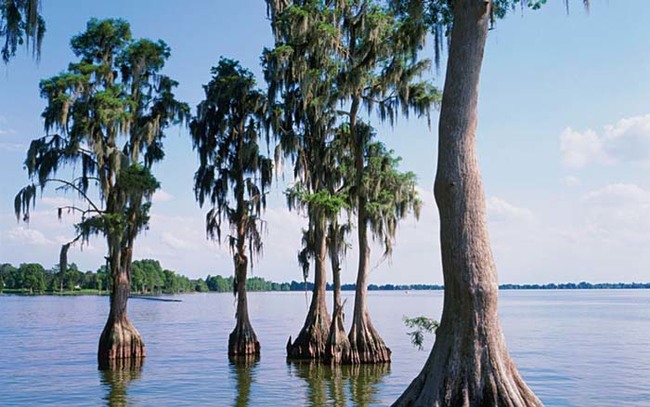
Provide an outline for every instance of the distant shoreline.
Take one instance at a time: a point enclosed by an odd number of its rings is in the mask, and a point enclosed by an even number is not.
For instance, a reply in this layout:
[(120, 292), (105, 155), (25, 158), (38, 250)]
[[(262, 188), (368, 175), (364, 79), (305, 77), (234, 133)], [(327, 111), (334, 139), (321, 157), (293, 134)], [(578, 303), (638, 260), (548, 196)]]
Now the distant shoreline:
[[(650, 289), (650, 283), (593, 283), (581, 282), (576, 283), (522, 284), (503, 284), (499, 286), (500, 290), (508, 291), (513, 290), (595, 290)], [(16, 295), (35, 296), (39, 295), (62, 296), (70, 296), (91, 295), (108, 296), (109, 292), (105, 290), (91, 290), (87, 289), (77, 290), (31, 292), (27, 289), (4, 289), (0, 295)], [(443, 291), (445, 286), (437, 285), (416, 284), (408, 285), (394, 285), (390, 284), (382, 285), (371, 284), (368, 288), (369, 291)], [(293, 292), (312, 291), (313, 283), (306, 283), (293, 281), (289, 283), (282, 283), (290, 289), (250, 289), (249, 292)], [(161, 295), (190, 294), (200, 292), (196, 291), (178, 292), (174, 293), (161, 291), (147, 294), (133, 293), (131, 298), (141, 298), (148, 299)], [(355, 291), (355, 284), (344, 284), (341, 291)], [(333, 288), (329, 283), (326, 289), (332, 292)], [(227, 292), (214, 290), (208, 292)]]
[[(8, 263), (0, 264), (0, 293), (17, 294), (76, 295), (108, 295), (111, 285), (111, 279), (105, 265), (100, 267), (96, 272), (91, 271), (81, 272), (73, 262), (63, 274), (56, 265), (48, 270), (38, 263), (22, 263), (17, 268)], [(209, 275), (205, 278), (191, 279), (172, 270), (163, 269), (158, 260), (145, 259), (132, 262), (131, 292), (132, 296), (141, 295), (145, 296), (199, 292), (222, 292), (233, 293), (235, 283), (233, 275)], [(498, 289), (505, 290), (625, 289), (650, 289), (650, 283), (624, 282), (593, 283), (583, 281), (577, 282), (535, 284), (501, 284)], [(246, 292), (301, 291), (313, 291), (313, 283), (308, 281), (274, 282), (258, 276), (252, 276), (246, 279)], [(369, 284), (368, 291), (398, 291), (443, 290), (445, 286), (436, 284)], [(355, 291), (356, 284), (342, 284), (341, 291)], [(326, 289), (331, 292), (334, 288), (333, 284), (327, 283)]]

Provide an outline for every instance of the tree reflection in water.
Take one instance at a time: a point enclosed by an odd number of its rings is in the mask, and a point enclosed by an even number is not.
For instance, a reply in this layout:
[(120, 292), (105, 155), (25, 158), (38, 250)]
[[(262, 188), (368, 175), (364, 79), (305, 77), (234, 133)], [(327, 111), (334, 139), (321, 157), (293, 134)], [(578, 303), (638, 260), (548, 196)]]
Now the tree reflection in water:
[(229, 357), (229, 364), (231, 375), (234, 375), (236, 383), (236, 396), (235, 403), (232, 405), (239, 407), (246, 407), (251, 405), (250, 394), (250, 387), (254, 380), (254, 375), (259, 359), (259, 355), (248, 355), (250, 356)]
[(107, 393), (104, 398), (107, 406), (114, 407), (121, 407), (129, 405), (127, 397), (127, 390), (129, 383), (139, 378), (141, 374), (143, 365), (143, 359), (139, 359), (132, 361), (113, 362), (106, 366), (102, 366), (100, 373), (100, 379), (102, 386), (107, 389)]
[(298, 377), (306, 382), (308, 391), (307, 398), (309, 405), (324, 405), (340, 407), (349, 405), (360, 406), (366, 406), (375, 405), (380, 402), (377, 398), (380, 383), (390, 372), (390, 364), (373, 364), (333, 366), (305, 361), (288, 361), (289, 375), (293, 377)]

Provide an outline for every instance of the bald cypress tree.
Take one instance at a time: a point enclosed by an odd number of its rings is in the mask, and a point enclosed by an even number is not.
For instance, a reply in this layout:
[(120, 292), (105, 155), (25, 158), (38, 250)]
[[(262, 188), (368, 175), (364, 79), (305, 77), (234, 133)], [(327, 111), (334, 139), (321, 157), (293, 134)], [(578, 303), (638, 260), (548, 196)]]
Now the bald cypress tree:
[[(316, 105), (320, 111), (334, 112), (337, 121), (345, 124), (353, 170), (348, 181), (356, 201), (351, 204), (359, 224), (357, 239), (361, 253), (358, 268), (358, 284), (366, 284), (369, 270), (368, 207), (366, 203), (368, 193), (364, 179), (365, 158), (370, 132), (365, 130), (361, 118), (364, 113), (376, 113), (378, 118), (393, 123), (400, 116), (426, 116), (438, 100), (438, 95), (432, 85), (419, 79), (430, 65), (429, 61), (418, 59), (418, 50), (424, 39), (425, 31), (412, 29), (412, 21), (409, 17), (399, 18), (377, 1), (326, 1), (304, 0), (300, 1), (268, 0), (267, 4), (276, 42), (276, 46), (267, 67), (285, 67), (283, 76), (274, 75), (267, 77), (271, 90), (283, 88), (285, 101), (295, 95), (285, 90), (293, 88), (304, 103), (303, 112)], [(349, 336), (352, 352), (349, 362), (354, 363), (384, 362), (389, 360), (389, 352), (370, 323), (366, 304), (366, 288), (358, 285), (355, 300), (355, 322)]]
[(81, 219), (76, 225), (76, 236), (61, 248), (60, 263), (61, 270), (67, 270), (67, 251), (77, 241), (86, 241), (93, 235), (105, 236), (107, 247), (107, 266), (112, 282), (109, 316), (99, 341), (98, 360), (100, 368), (139, 364), (145, 355), (144, 341), (127, 316), (127, 301), (130, 293), (131, 267), (136, 236), (148, 225), (151, 196), (160, 187), (151, 170), (153, 165), (164, 157), (162, 141), (167, 127), (184, 120), (188, 114), (188, 107), (174, 98), (173, 90), (178, 84), (160, 72), (170, 54), (169, 48), (163, 41), (133, 40), (128, 22), (117, 19), (99, 20), (91, 19), (84, 31), (71, 40), (72, 50), (79, 60), (69, 65), (68, 71), (40, 82), (41, 95), (48, 101), (43, 114), (46, 136), (32, 141), (24, 164), (33, 182), (18, 193), (15, 200), (15, 213), (27, 220), (39, 190), (52, 186), (79, 195), (81, 204), (59, 208), (59, 216), (67, 212), (77, 213)]
[(441, 52), (445, 35), (449, 36), (448, 59), (439, 121), (438, 162), (434, 187), (434, 193), (440, 216), (440, 235), (443, 273), (445, 289), (443, 311), (434, 346), (428, 359), (421, 372), (394, 404), (401, 406), (537, 406), (542, 404), (524, 382), (508, 352), (497, 313), (498, 281), (488, 236), (485, 199), (476, 151), (478, 112), (478, 91), (483, 57), (490, 25), (518, 5), (538, 8), (544, 1), (508, 0), (391, 0), (394, 10), (415, 20), (419, 27), (429, 27), (434, 34), (436, 55)]
[(276, 40), (275, 48), (264, 51), (265, 78), (269, 86), (269, 98), (275, 106), (270, 116), (272, 127), (279, 143), (279, 149), (276, 156), (290, 159), (293, 164), (294, 186), (286, 193), (290, 209), (298, 209), (307, 214), (309, 221), (305, 239), (307, 243), (301, 257), (304, 272), (308, 272), (309, 268), (307, 261), (312, 260), (314, 264), (314, 287), (311, 303), (303, 326), (294, 342), (289, 338), (287, 353), (288, 358), (323, 360), (331, 320), (325, 301), (327, 252), (327, 221), (338, 212), (344, 201), (328, 190), (332, 173), (327, 169), (334, 165), (336, 159), (329, 146), (335, 136), (337, 100), (332, 93), (336, 66), (330, 54), (338, 38), (330, 32), (325, 15), (317, 13), (316, 2), (307, 1), (284, 8), (284, 5), (267, 3)]
[[(213, 68), (211, 81), (204, 86), (205, 98), (197, 107), (197, 113), (190, 126), (194, 148), (199, 154), (199, 167), (195, 175), (195, 194), (200, 205), (212, 205), (206, 216), (206, 234), (219, 242), (226, 241), (233, 256), (234, 268), (234, 293), (237, 299), (236, 325), (229, 337), (228, 352), (230, 356), (256, 355), (260, 353), (260, 345), (250, 322), (247, 303), (246, 281), (249, 265), (253, 260), (253, 256), (261, 255), (263, 222), (261, 216), (266, 206), (266, 192), (271, 183), (273, 168), (272, 160), (260, 153), (260, 144), (268, 103), (263, 92), (255, 88), (255, 81), (251, 72), (241, 67), (238, 62), (222, 58), (217, 67)], [(229, 235), (223, 236), (226, 226), (230, 231)]]

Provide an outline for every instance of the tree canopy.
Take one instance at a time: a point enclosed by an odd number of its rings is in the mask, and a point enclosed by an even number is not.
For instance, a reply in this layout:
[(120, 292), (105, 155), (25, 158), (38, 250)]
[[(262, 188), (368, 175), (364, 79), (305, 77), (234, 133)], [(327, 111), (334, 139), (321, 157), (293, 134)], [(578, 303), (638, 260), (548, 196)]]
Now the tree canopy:
[[(246, 238), (251, 255), (262, 251), (262, 240), (260, 232), (262, 227), (260, 216), (266, 205), (266, 194), (272, 180), (273, 170), (273, 161), (260, 152), (261, 136), (264, 132), (264, 122), (267, 109), (267, 101), (264, 93), (255, 88), (255, 81), (251, 72), (241, 67), (238, 62), (222, 58), (217, 66), (212, 69), (213, 78), (204, 88), (206, 98), (197, 106), (197, 115), (190, 123), (193, 145), (199, 156), (199, 168), (196, 173), (194, 190), (197, 200), (202, 207), (206, 202), (214, 207), (206, 214), (206, 233), (221, 242), (223, 222), (233, 230), (228, 239), (230, 249), (234, 252), (240, 239)], [(237, 227), (243, 227), (243, 237), (237, 234)]]
[[(34, 182), (20, 191), (15, 200), (16, 215), (29, 219), (30, 206), (35, 204), (38, 190), (55, 183), (57, 190), (70, 191), (80, 196), (85, 206), (67, 206), (59, 208), (59, 217), (65, 212), (73, 212), (81, 215), (81, 221), (76, 225), (77, 235), (73, 240), (86, 239), (95, 234), (113, 235), (120, 239), (135, 236), (148, 222), (149, 203), (142, 201), (150, 199), (159, 184), (150, 171), (151, 165), (163, 158), (162, 141), (166, 127), (184, 120), (188, 113), (188, 106), (174, 99), (173, 88), (178, 84), (168, 77), (159, 73), (170, 53), (168, 46), (163, 41), (132, 40), (129, 23), (118, 19), (101, 20), (93, 19), (88, 22), (86, 31), (71, 39), (71, 48), (80, 61), (70, 64), (67, 71), (40, 82), (41, 95), (48, 103), (42, 115), (47, 135), (31, 142), (25, 163), (30, 177)], [(57, 177), (65, 167), (74, 169), (69, 177)], [(69, 245), (64, 247), (63, 256)]]

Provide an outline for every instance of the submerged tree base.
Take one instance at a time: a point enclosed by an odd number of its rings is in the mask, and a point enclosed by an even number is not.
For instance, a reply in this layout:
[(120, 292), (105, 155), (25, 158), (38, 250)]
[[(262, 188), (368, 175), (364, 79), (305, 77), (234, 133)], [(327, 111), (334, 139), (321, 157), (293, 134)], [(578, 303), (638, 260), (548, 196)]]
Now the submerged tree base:
[(354, 364), (371, 364), (390, 363), (391, 359), (391, 350), (387, 347), (377, 331), (374, 328), (371, 322), (365, 318), (361, 318), (358, 323), (354, 322), (348, 337), (350, 344), (350, 357), (347, 363)]
[(146, 355), (145, 346), (140, 334), (128, 319), (121, 321), (108, 321), (100, 337), (98, 353), (98, 362), (100, 370), (111, 369), (119, 369), (136, 368), (142, 365)]
[(350, 362), (351, 348), (349, 340), (345, 332), (343, 310), (343, 306), (338, 306), (334, 313), (325, 350), (325, 360), (333, 364), (349, 364)]
[(478, 335), (474, 336), (468, 335), (467, 329), (462, 327), (453, 332), (437, 331), (437, 338), (430, 356), (421, 372), (393, 405), (398, 406), (494, 406), (535, 407), (542, 406), (541, 402), (524, 382), (506, 350), (501, 335), (496, 338)]
[(293, 344), (290, 336), (286, 347), (288, 359), (325, 360), (325, 350), (328, 338), (331, 321), (327, 312), (316, 312), (315, 315), (308, 315), (305, 325)]
[(255, 333), (250, 324), (238, 324), (229, 336), (228, 351), (228, 355), (231, 357), (240, 357), (259, 356), (261, 347)]

